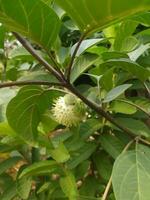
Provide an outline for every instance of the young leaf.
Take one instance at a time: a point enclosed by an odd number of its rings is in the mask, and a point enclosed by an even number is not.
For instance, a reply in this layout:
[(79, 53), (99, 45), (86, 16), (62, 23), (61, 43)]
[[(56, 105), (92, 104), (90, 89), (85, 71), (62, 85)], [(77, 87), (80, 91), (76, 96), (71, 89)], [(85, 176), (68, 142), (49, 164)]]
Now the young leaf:
[(60, 143), (58, 147), (55, 149), (50, 151), (50, 154), (54, 160), (55, 160), (59, 163), (63, 163), (67, 161), (70, 157), (69, 153), (63, 143)]
[[(84, 53), (86, 50), (95, 45), (103, 41), (104, 41), (103, 37), (102, 39), (87, 39), (83, 41), (82, 40), (82, 44), (79, 48), (76, 55), (77, 57)], [(76, 44), (72, 46), (71, 51), (71, 56), (72, 56), (75, 49), (77, 45), (78, 44)]]
[(108, 102), (112, 101), (125, 92), (128, 88), (132, 86), (131, 84), (125, 84), (123, 85), (117, 86), (117, 87), (112, 89), (112, 90), (108, 92), (103, 101), (104, 103), (108, 103)]

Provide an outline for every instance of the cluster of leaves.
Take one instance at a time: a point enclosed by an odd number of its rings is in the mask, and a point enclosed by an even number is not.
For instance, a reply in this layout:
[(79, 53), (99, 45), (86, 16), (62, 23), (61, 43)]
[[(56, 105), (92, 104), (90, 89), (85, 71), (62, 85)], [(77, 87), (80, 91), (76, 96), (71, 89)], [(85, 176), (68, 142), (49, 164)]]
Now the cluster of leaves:
[[(0, 89), (0, 200), (18, 200), (22, 199), (29, 200), (104, 200), (130, 200), (135, 199), (148, 200), (150, 195), (150, 147), (150, 35), (150, 0), (134, 0), (130, 1), (112, 0), (54, 0), (0, 0), (0, 7)], [(71, 92), (85, 103), (87, 115), (85, 119), (75, 127), (65, 127), (54, 120), (51, 111), (55, 100)]]

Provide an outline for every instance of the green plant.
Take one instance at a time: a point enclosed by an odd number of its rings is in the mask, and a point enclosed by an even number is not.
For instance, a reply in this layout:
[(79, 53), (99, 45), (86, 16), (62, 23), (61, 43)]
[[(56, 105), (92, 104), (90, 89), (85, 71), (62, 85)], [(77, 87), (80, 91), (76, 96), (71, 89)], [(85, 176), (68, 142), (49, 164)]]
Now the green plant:
[(0, 199), (5, 200), (16, 200), (20, 199), (35, 200), (82, 200), (86, 199), (119, 200), (148, 200), (150, 195), (149, 189), (150, 165), (149, 157), (150, 153), (150, 70), (149, 66), (150, 42), (150, 0), (134, 0), (130, 1), (112, 0), (31, 0), (0, 0), (0, 76), (1, 80), (0, 87), (0, 173)]

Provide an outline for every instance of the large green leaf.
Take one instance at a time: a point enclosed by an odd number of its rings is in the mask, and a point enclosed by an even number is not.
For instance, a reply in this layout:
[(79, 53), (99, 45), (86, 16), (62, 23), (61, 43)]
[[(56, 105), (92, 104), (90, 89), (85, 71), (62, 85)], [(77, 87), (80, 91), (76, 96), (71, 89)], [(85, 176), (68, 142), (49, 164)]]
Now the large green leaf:
[(136, 150), (134, 150), (124, 153), (119, 156), (115, 162), (112, 175), (112, 179), (113, 187), (116, 199), (117, 200), (132, 200), (130, 199), (137, 200), (149, 200), (150, 194), (150, 158), (150, 150), (148, 147), (141, 145), (137, 145)]
[(79, 0), (81, 1), (73, 0), (56, 0), (56, 1), (75, 21), (81, 30), (85, 32), (91, 32), (95, 30), (104, 28), (111, 24), (115, 21), (119, 21), (129, 16), (145, 10), (148, 10), (150, 7), (150, 0), (134, 0), (130, 1), (114, 0), (85, 0)]
[(55, 98), (58, 93), (56, 91), (44, 90), (41, 88), (37, 86), (25, 86), (27, 87), (23, 87), (18, 93), (17, 96), (12, 99), (8, 105), (7, 110), (7, 118), (10, 125), (20, 136), (26, 140), (31, 141), (35, 140), (37, 137), (37, 127), (41, 119), (41, 115), (45, 112), (46, 109), (48, 109), (53, 98)]
[(12, 31), (18, 32), (32, 39), (36, 42), (41, 45), (46, 49), (49, 49), (51, 45), (55, 40), (56, 39), (59, 28), (59, 19), (58, 17), (52, 9), (42, 1), (40, 0), (29, 0), (0, 0), (0, 22), (1, 22)]

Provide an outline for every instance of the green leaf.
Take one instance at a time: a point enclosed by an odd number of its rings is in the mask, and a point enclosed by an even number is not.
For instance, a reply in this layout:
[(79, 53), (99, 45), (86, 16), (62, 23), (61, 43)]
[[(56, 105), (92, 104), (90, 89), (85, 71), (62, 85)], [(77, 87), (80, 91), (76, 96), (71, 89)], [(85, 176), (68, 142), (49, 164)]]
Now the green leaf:
[(113, 169), (112, 178), (113, 187), (116, 199), (117, 200), (125, 200), (129, 199), (142, 200), (148, 200), (150, 195), (150, 189), (149, 191), (150, 185), (150, 156), (150, 150), (148, 147), (141, 145), (137, 144), (136, 150), (131, 150), (133, 151), (126, 152), (120, 155), (115, 162)]
[(44, 90), (42, 88), (35, 86), (25, 86), (27, 87), (23, 87), (18, 93), (17, 96), (12, 99), (9, 103), (7, 107), (7, 118), (10, 125), (16, 132), (17, 134), (26, 140), (31, 141), (29, 142), (36, 140), (38, 132), (37, 131), (37, 127), (40, 121), (41, 116), (45, 111), (45, 110), (49, 108), (51, 103), (58, 93), (56, 91)]
[(78, 152), (76, 152), (72, 155), (70, 159), (67, 163), (68, 168), (72, 169), (76, 167), (81, 163), (89, 158), (95, 150), (97, 146), (96, 145), (91, 143), (92, 144), (86, 144), (81, 147), (79, 151), (78, 149)]
[(71, 172), (67, 172), (67, 176), (60, 179), (60, 185), (62, 189), (65, 194), (69, 199), (70, 200), (76, 200), (77, 198), (77, 194), (78, 194), (76, 182), (75, 178)]
[(29, 177), (24, 177), (20, 179), (17, 179), (16, 184), (17, 188), (17, 192), (22, 199), (27, 199), (29, 196), (32, 184), (32, 179)]
[(12, 128), (11, 128), (7, 122), (4, 122), (0, 123), (0, 135), (8, 135), (12, 136), (16, 135), (16, 134)]
[(23, 170), (19, 176), (19, 178), (21, 178), (25, 176), (34, 176), (46, 174), (49, 174), (53, 172), (57, 169), (57, 163), (55, 161), (45, 160), (46, 161), (41, 161), (33, 164), (27, 167)]
[(63, 163), (67, 161), (70, 157), (68, 150), (66, 148), (63, 143), (60, 143), (58, 147), (55, 149), (50, 151), (50, 154), (54, 160), (55, 160), (59, 163)]
[(4, 172), (13, 166), (17, 163), (23, 158), (19, 157), (11, 157), (13, 158), (8, 158), (8, 159), (0, 163), (0, 174), (4, 173)]
[(125, 58), (121, 58), (119, 59), (112, 59), (107, 61), (107, 62), (100, 64), (100, 67), (107, 66), (107, 67), (111, 67), (120, 68), (131, 73), (132, 75), (137, 77), (139, 80), (144, 81), (149, 78), (150, 74), (150, 71), (147, 69), (143, 67), (138, 64), (137, 63)]
[(3, 25), (1, 23), (0, 25), (0, 49), (4, 49), (4, 45), (5, 33), (6, 31)]
[(50, 7), (40, 0), (30, 0), (32, 1), (24, 0), (12, 0), (14, 1), (8, 0), (1, 0), (0, 3), (0, 22), (1, 22), (8, 28), (12, 31), (21, 33), (21, 34), (30, 38), (37, 43), (41, 45), (46, 49), (49, 50), (49, 49), (51, 45), (55, 40), (57, 36), (59, 29), (60, 22), (58, 17), (55, 13)]
[(1, 197), (0, 195), (1, 200), (12, 200), (17, 194), (16, 188), (16, 184), (14, 183), (8, 187), (4, 192), (2, 195)]
[(29, 80), (34, 81), (32, 80), (41, 81), (45, 81), (54, 82), (58, 82), (58, 80), (52, 75), (47, 73), (47, 72), (40, 70), (37, 71), (27, 72), (26, 73), (23, 77), (22, 75), (18, 80), (20, 81), (24, 81), (28, 80), (29, 82)]
[(105, 151), (115, 159), (119, 156), (122, 151), (125, 145), (123, 144), (121, 140), (120, 140), (116, 137), (112, 135), (106, 134), (105, 135), (101, 135), (100, 138), (100, 140), (99, 140), (102, 147)]
[(148, 126), (146, 126), (144, 122), (134, 119), (130, 118), (117, 118), (116, 120), (121, 124), (133, 132), (137, 135), (141, 136), (150, 137), (150, 128), (149, 130)]
[(100, 0), (102, 1), (96, 0), (92, 0), (94, 1), (88, 0), (79, 0), (81, 1), (73, 0), (56, 0), (56, 4), (57, 3), (69, 14), (83, 32), (89, 33), (94, 31), (98, 29), (99, 30), (103, 29), (105, 27), (109, 26), (113, 22), (120, 21), (127, 17), (142, 11), (149, 10), (150, 6), (150, 0), (133, 0), (129, 2), (130, 1), (114, 0)]
[(80, 124), (79, 133), (80, 140), (84, 140), (84, 141), (95, 132), (99, 129), (103, 127), (103, 123), (98, 119), (87, 119), (86, 122)]
[(139, 23), (145, 26), (149, 27), (150, 25), (150, 20), (149, 22), (150, 16), (150, 12), (146, 12), (139, 14), (133, 17), (132, 16), (132, 20), (134, 20)]
[(112, 165), (109, 155), (104, 152), (98, 152), (94, 155), (93, 159), (96, 166), (96, 168), (99, 174), (104, 180), (108, 181), (111, 175), (112, 169)]
[(128, 88), (132, 86), (131, 84), (124, 84), (119, 86), (118, 86), (109, 91), (105, 97), (103, 101), (105, 103), (112, 101), (125, 92)]
[[(114, 43), (114, 49), (115, 51), (128, 52), (132, 51), (135, 46), (136, 46), (138, 41), (137, 40), (137, 39), (132, 36), (131, 36), (135, 30), (138, 24), (138, 23), (132, 20), (127, 20), (123, 22), (118, 29)], [(129, 27), (131, 28), (128, 28)]]
[[(81, 44), (78, 50), (76, 55), (77, 57), (84, 53), (86, 50), (95, 45), (105, 40), (103, 39), (105, 38), (100, 38), (102, 39), (87, 39), (82, 41), (82, 46)], [(75, 49), (77, 45), (78, 44), (76, 44), (72, 46), (71, 51), (71, 56), (72, 56)]]
[[(134, 114), (137, 110), (135, 106), (128, 104), (125, 102), (117, 101), (113, 101), (111, 104), (109, 109), (112, 111), (116, 112), (117, 113), (130, 114)], [(130, 104), (130, 101), (129, 102)]]
[(90, 67), (98, 60), (98, 56), (96, 55), (84, 55), (80, 57), (79, 57), (74, 64), (71, 72), (71, 78), (70, 78), (72, 83), (84, 72)]

